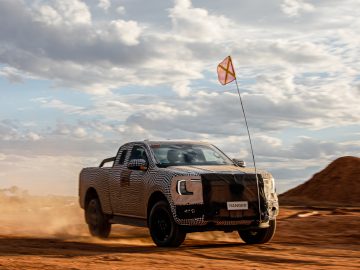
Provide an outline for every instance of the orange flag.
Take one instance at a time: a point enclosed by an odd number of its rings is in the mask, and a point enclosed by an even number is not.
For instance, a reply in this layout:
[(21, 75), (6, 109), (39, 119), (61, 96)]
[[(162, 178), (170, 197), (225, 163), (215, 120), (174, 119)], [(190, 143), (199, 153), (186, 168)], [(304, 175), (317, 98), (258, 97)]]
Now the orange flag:
[(217, 66), (218, 79), (221, 84), (224, 85), (225, 85), (235, 80), (236, 79), (235, 72), (232, 62), (231, 58), (232, 57), (228, 56)]

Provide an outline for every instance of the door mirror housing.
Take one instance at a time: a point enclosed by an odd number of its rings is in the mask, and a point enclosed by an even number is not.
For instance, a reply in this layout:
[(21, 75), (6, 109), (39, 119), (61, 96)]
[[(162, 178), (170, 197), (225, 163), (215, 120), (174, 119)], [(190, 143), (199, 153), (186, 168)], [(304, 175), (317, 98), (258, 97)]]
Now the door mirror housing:
[(246, 164), (244, 160), (233, 158), (235, 159), (232, 159), (235, 165), (239, 167), (246, 167)]
[(130, 160), (127, 167), (132, 170), (137, 170), (146, 171), (148, 168), (148, 163), (143, 159), (133, 159), (131, 160)]

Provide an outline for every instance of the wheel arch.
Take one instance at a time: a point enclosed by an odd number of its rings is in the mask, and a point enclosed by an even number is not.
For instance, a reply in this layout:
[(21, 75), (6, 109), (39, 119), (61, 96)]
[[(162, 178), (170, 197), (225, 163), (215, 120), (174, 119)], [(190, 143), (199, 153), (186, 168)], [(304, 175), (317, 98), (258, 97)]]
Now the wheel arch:
[[(167, 234), (162, 234), (162, 236), (158, 237), (158, 232), (163, 230), (163, 226), (155, 224), (162, 224), (163, 221), (158, 222), (159, 216), (155, 216), (155, 219), (150, 218), (150, 214), (154, 213), (158, 213), (158, 211), (153, 212), (152, 210), (155, 205), (162, 207), (162, 211), (165, 211), (169, 214), (165, 214), (174, 217), (174, 211), (173, 211), (168, 199), (163, 193), (159, 191), (154, 191), (156, 192), (152, 193), (149, 199), (147, 210), (147, 219), (148, 225), (150, 232), (151, 237), (156, 245), (162, 247), (177, 247), (181, 245), (184, 241), (186, 237), (186, 232), (180, 228), (175, 219), (170, 217), (170, 219), (164, 218), (168, 221), (167, 225), (171, 226), (167, 236), (164, 236)], [(165, 203), (158, 203), (163, 201)]]
[[(97, 198), (99, 199), (98, 193), (97, 192), (95, 188), (91, 187), (89, 187), (86, 192), (85, 195), (86, 193), (84, 200), (84, 209), (86, 209), (91, 199)], [(101, 202), (100, 203), (101, 205)]]
[(169, 203), (169, 201), (166, 196), (165, 196), (163, 192), (159, 191), (154, 191), (149, 198), (147, 205), (147, 221), (149, 218), (150, 212), (153, 206), (159, 201), (163, 200)]

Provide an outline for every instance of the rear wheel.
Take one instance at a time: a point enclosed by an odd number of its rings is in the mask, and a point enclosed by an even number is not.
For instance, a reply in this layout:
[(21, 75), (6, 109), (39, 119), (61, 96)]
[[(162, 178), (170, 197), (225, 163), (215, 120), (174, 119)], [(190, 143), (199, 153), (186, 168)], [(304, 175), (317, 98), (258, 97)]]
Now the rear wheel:
[(238, 230), (241, 239), (246, 243), (249, 244), (261, 244), (269, 242), (273, 237), (275, 233), (276, 229), (276, 221), (275, 219), (269, 221), (269, 227), (264, 229), (243, 230)]
[(186, 234), (179, 226), (175, 221), (173, 217), (170, 209), (167, 202), (163, 201), (158, 201), (152, 208), (150, 212), (149, 219), (149, 226), (150, 234), (155, 244), (160, 247), (177, 247), (181, 245), (186, 238)]
[(85, 213), (86, 221), (88, 225), (91, 235), (94, 236), (101, 238), (106, 238), (109, 236), (111, 229), (111, 222), (110, 224), (107, 218), (102, 211), (100, 202), (98, 198), (94, 198), (89, 201), (89, 202), (86, 208)]

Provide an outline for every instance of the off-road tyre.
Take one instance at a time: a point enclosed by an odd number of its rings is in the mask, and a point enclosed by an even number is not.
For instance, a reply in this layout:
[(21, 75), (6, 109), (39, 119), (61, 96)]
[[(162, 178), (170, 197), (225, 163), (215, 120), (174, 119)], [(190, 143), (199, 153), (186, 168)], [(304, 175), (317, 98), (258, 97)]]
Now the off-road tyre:
[(238, 232), (241, 239), (247, 244), (263, 244), (269, 242), (273, 237), (275, 233), (276, 229), (276, 219), (268, 221), (270, 226), (267, 228), (261, 229), (243, 230), (239, 230)]
[(86, 207), (85, 214), (85, 218), (91, 235), (96, 237), (103, 238), (108, 238), (109, 235), (111, 230), (111, 224), (106, 216), (102, 211), (100, 202), (98, 198), (94, 198), (89, 201), (89, 202)]
[(172, 214), (168, 204), (166, 201), (160, 201), (155, 203), (150, 212), (149, 217), (148, 223), (150, 234), (154, 243), (160, 247), (177, 247), (181, 245), (184, 241), (186, 237), (186, 232), (182, 231), (179, 225), (175, 221)]

